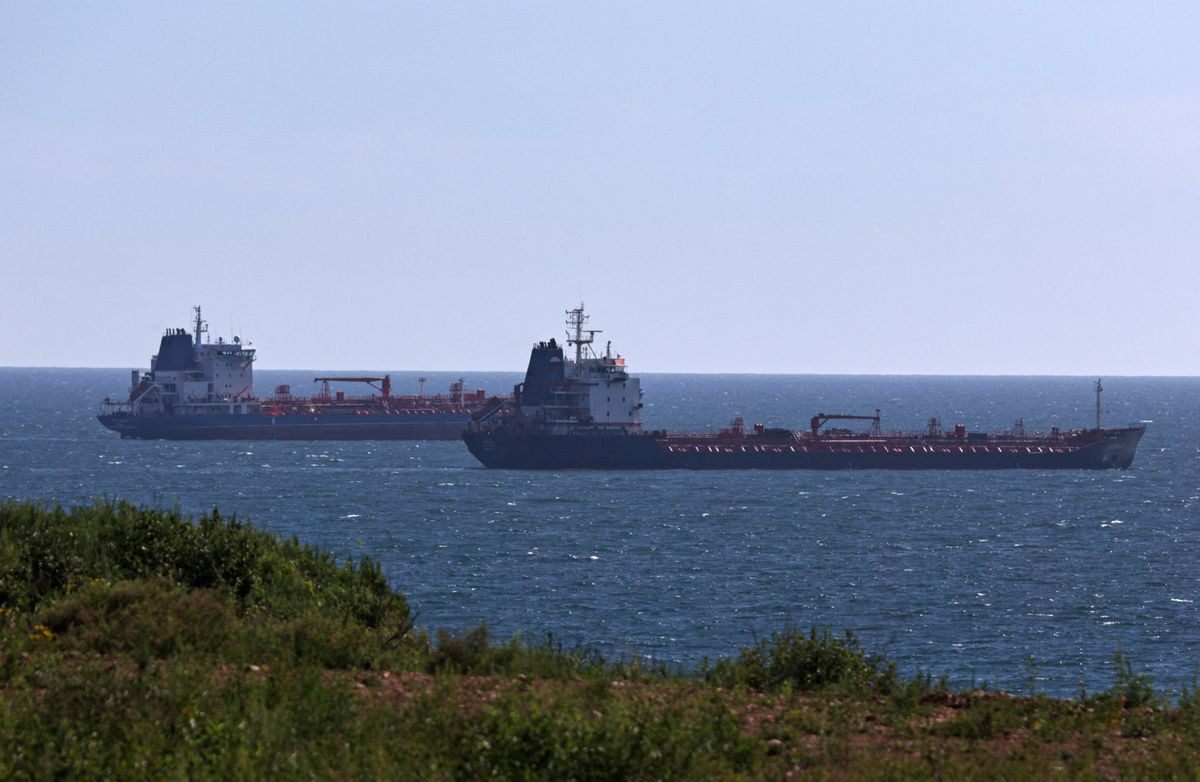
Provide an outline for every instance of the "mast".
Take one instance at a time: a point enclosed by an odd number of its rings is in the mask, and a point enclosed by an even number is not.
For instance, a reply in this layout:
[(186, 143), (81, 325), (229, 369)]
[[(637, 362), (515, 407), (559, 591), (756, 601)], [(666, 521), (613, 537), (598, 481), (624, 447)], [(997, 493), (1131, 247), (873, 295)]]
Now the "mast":
[(197, 305), (193, 307), (195, 314), (195, 334), (194, 341), (197, 348), (201, 347), (202, 341), (202, 334), (208, 332), (207, 323), (201, 319), (201, 307)]
[(1101, 394), (1103, 390), (1100, 378), (1098, 378), (1095, 384), (1096, 406), (1095, 414), (1096, 416), (1096, 428), (1097, 430), (1101, 429), (1101, 414), (1102, 410), (1101, 403)]
[[(584, 313), (584, 305), (581, 301), (579, 307), (566, 311), (568, 317), (566, 323), (573, 329), (574, 337), (568, 331), (567, 342), (575, 345), (576, 353), (575, 362), (579, 365), (583, 356), (584, 345), (593, 344), (595, 333), (601, 333), (601, 330), (583, 330), (583, 325), (589, 318)], [(587, 338), (583, 337), (586, 332)]]

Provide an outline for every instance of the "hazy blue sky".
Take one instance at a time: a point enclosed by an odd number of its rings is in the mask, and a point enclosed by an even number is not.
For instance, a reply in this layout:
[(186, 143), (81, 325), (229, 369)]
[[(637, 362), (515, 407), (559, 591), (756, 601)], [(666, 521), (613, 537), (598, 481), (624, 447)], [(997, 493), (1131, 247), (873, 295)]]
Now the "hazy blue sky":
[(186, 325), (192, 304), (203, 304), (215, 334), (239, 333), (260, 348), (260, 368), (522, 369), (530, 342), (560, 334), (563, 311), (583, 297), (594, 319), (635, 370), (901, 373), (1200, 374), (1200, 2), (661, 3), (59, 3), (2, 1), (0, 9), (0, 365), (144, 366), (164, 327)]

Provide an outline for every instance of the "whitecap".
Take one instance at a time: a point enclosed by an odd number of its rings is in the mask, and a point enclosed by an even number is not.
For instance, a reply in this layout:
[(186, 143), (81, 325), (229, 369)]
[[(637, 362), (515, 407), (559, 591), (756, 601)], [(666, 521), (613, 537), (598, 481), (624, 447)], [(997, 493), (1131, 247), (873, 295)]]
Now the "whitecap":
[(1180, 598), (1170, 598), (1170, 602), (1190, 604), (1194, 602), (1193, 600)]
[(362, 514), (351, 513), (353, 514), (349, 514), (339, 517), (342, 519), (350, 519), (359, 518)]

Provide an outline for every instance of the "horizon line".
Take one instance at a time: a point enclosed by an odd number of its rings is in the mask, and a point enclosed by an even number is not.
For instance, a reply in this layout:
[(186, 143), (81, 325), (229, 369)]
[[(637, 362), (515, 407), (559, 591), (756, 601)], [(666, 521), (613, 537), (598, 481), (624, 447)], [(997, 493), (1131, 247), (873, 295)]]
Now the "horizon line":
[[(1177, 379), (1200, 378), (1200, 374), (1171, 373), (1167, 374), (1129, 374), (1118, 372), (1073, 372), (1057, 373), (998, 371), (969, 373), (936, 371), (866, 372), (816, 370), (802, 371), (780, 370), (765, 370), (710, 372), (683, 370), (650, 370), (637, 373), (640, 375), (762, 376), (901, 377), (973, 377), (988, 378), (1027, 377), (1058, 378), (1168, 378)], [(362, 367), (334, 368), (303, 368), (260, 367), (260, 371), (277, 372), (351, 372), (368, 371), (416, 373), (493, 373), (523, 374), (524, 369), (376, 369)], [(96, 370), (129, 371), (136, 368), (127, 366), (49, 365), (0, 365), (0, 370)]]

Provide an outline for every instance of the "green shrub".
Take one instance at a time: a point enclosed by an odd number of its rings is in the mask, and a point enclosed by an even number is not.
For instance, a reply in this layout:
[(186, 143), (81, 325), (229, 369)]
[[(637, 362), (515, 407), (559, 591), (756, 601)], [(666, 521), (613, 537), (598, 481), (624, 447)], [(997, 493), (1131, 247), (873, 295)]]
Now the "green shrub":
[(757, 742), (740, 732), (737, 720), (725, 705), (714, 700), (685, 705), (582, 698), (531, 693), (507, 693), (477, 716), (464, 720), (461, 707), (447, 707), (447, 701), (436, 694), (409, 708), (401, 729), (410, 747), (419, 747), (415, 765), (441, 771), (420, 776), (455, 779), (598, 780), (640, 780), (725, 778), (751, 770), (759, 760)]
[(297, 665), (316, 665), (332, 669), (373, 669), (379, 667), (383, 653), (378, 642), (378, 636), (362, 624), (313, 612), (304, 616), (270, 625), (258, 644), (256, 657), (276, 664)]
[(1114, 697), (1119, 698), (1125, 708), (1138, 708), (1157, 705), (1159, 700), (1153, 689), (1151, 680), (1148, 674), (1134, 671), (1131, 660), (1119, 649), (1115, 652), (1113, 661), (1115, 673), (1114, 683), (1112, 693)]
[(437, 632), (437, 643), (429, 658), (427, 669), (429, 673), (490, 674), (504, 667), (509, 660), (505, 650), (493, 648), (490, 639), (490, 633), (484, 624), (458, 635), (453, 635), (443, 629)]
[(215, 590), (203, 589), (188, 590), (170, 582), (155, 580), (149, 581), (122, 582), (111, 586), (101, 582), (93, 583), (43, 608), (36, 617), (36, 622), (50, 630), (60, 647), (106, 654), (117, 652), (131, 653), (140, 659), (169, 657), (184, 651), (195, 650), (212, 653), (222, 650), (236, 629), (235, 615), (229, 600)]
[(366, 558), (357, 564), (337, 562), (333, 556), (292, 540), (286, 542), (214, 511), (193, 523), (176, 513), (137, 508), (127, 503), (101, 502), (69, 510), (8, 501), (0, 505), (0, 629), (3, 655), (0, 665), (0, 680), (16, 675), (16, 656), (28, 645), (33, 651), (72, 650), (98, 654), (127, 654), (143, 665), (151, 660), (184, 655), (216, 655), (233, 662), (373, 668), (383, 665), (421, 667), (429, 649), (425, 636), (416, 631), (405, 598), (391, 589), (379, 566)]
[(254, 612), (277, 617), (297, 617), (313, 609), (344, 616), (371, 629), (402, 636), (413, 630), (410, 612), (403, 596), (390, 589), (379, 565), (365, 558), (356, 565), (338, 563), (331, 555), (293, 541), (282, 542), (235, 519), (224, 519), (216, 509), (193, 523), (176, 513), (138, 508), (127, 503), (99, 501), (92, 505), (66, 510), (10, 501), (0, 505), (0, 606), (34, 612), (43, 602), (67, 593), (94, 579), (115, 582), (152, 578), (192, 589), (218, 589), (233, 595), (240, 613)]
[(836, 686), (850, 691), (888, 694), (897, 688), (899, 682), (894, 665), (867, 655), (851, 632), (847, 630), (843, 638), (833, 638), (827, 629), (819, 631), (815, 628), (807, 635), (795, 630), (775, 634), (742, 651), (737, 658), (721, 658), (711, 665), (706, 659), (701, 666), (701, 673), (705, 680), (717, 686), (742, 688), (771, 692), (786, 690), (808, 692)]

